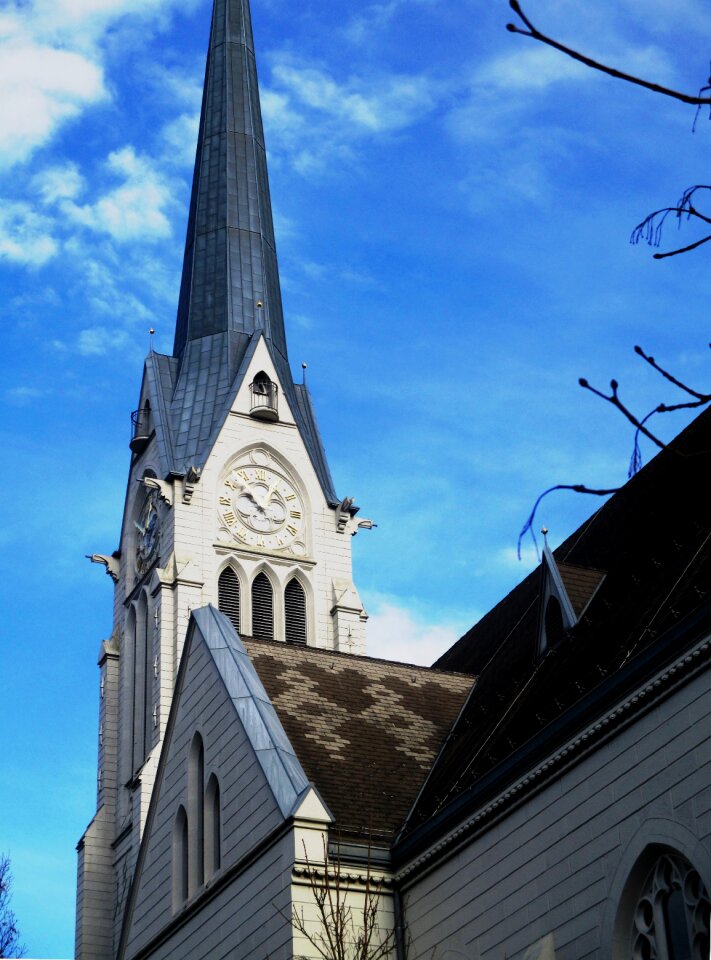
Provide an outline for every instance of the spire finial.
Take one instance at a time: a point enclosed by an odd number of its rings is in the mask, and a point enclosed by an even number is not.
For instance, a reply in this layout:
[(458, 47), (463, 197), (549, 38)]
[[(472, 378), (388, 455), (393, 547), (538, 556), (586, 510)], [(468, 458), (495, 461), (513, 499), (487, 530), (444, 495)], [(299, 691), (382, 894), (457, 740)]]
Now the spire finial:
[(150, 327), (149, 334), (149, 350), (150, 354), (154, 354), (154, 341), (155, 329)]
[(306, 362), (302, 362), (302, 372), (303, 370), (302, 379), (302, 383), (305, 387), (306, 383), (306, 376), (307, 366), (308, 366)]
[(547, 549), (549, 547), (548, 543), (547, 536), (549, 532), (548, 528), (544, 526), (543, 528), (542, 526), (541, 532), (544, 538), (544, 544)]

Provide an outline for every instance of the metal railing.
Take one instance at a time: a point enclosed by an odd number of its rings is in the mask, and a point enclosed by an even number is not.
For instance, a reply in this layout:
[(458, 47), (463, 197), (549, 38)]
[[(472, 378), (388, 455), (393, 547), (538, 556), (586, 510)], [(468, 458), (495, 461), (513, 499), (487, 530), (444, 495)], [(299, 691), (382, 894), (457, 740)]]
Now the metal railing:
[(130, 445), (131, 449), (135, 451), (140, 449), (146, 445), (150, 437), (150, 408), (142, 408), (132, 412), (131, 417), (132, 428)]
[(257, 379), (250, 384), (251, 396), (251, 415), (259, 418), (276, 420), (278, 417), (278, 386), (271, 381), (262, 379)]

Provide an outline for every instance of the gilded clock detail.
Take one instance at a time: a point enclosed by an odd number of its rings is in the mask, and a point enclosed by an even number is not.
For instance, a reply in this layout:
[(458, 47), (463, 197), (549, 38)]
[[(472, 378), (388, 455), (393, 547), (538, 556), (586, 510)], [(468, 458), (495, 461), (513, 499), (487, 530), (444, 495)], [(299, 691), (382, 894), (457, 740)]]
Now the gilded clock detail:
[(275, 550), (288, 550), (297, 555), (304, 555), (304, 508), (301, 498), (293, 484), (281, 471), (275, 468), (268, 453), (262, 450), (254, 450), (246, 461), (234, 467), (223, 482), (219, 497), (218, 508), (221, 521), (235, 540), (247, 546)]

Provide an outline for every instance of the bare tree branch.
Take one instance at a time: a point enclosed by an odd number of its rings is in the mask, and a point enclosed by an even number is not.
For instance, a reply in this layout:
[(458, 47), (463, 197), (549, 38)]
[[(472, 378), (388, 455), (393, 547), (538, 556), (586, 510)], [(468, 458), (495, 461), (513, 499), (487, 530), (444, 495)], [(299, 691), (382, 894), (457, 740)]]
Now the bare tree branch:
[(24, 956), (26, 950), (20, 941), (20, 935), (15, 915), (10, 908), (12, 889), (12, 877), (10, 869), (10, 859), (5, 855), (0, 853), (0, 958), (19, 958)]
[(620, 400), (618, 395), (619, 385), (617, 381), (613, 379), (610, 383), (611, 391), (610, 395), (605, 394), (592, 386), (585, 378), (579, 378), (579, 385), (602, 399), (608, 402), (621, 412), (625, 418), (660, 449), (664, 449), (666, 445), (646, 428), (643, 421), (639, 420)]
[(608, 66), (582, 54), (575, 50), (560, 43), (540, 32), (532, 23), (524, 13), (518, 0), (509, 0), (509, 5), (528, 29), (524, 29), (512, 23), (507, 24), (507, 31), (530, 37), (555, 49), (591, 68), (595, 69), (617, 79), (623, 80), (637, 85), (688, 104), (700, 106), (711, 105), (711, 97), (700, 95), (706, 90), (711, 89), (711, 87), (703, 87), (697, 96), (686, 94), (643, 79)]
[[(711, 394), (703, 394), (689, 387), (656, 362), (654, 357), (647, 354), (641, 346), (637, 345), (634, 348), (635, 353), (651, 366), (655, 370), (661, 374), (664, 378), (683, 391), (694, 397), (701, 403), (707, 403), (711, 402)], [(658, 412), (667, 412), (673, 409), (679, 409), (688, 405), (684, 404), (671, 407), (661, 405), (664, 409)]]

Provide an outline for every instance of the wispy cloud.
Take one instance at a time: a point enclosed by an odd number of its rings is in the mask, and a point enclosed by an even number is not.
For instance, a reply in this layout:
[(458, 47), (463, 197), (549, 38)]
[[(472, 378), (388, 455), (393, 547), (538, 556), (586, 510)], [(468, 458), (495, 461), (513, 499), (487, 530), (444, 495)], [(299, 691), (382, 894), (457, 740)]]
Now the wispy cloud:
[(0, 259), (24, 266), (39, 267), (46, 263), (56, 255), (59, 249), (59, 244), (53, 233), (54, 225), (52, 220), (34, 211), (30, 205), (24, 202), (1, 201), (0, 206)]
[[(91, 203), (80, 205), (68, 194), (55, 193), (54, 199), (58, 200), (62, 214), (70, 220), (93, 231), (106, 234), (120, 243), (137, 240), (150, 242), (167, 238), (171, 233), (171, 225), (166, 211), (172, 202), (170, 181), (149, 158), (137, 154), (132, 146), (128, 146), (110, 154), (106, 163), (109, 175), (119, 178), (123, 181)], [(75, 188), (74, 197), (81, 188), (81, 181), (72, 181), (67, 187)]]
[(287, 155), (296, 170), (303, 174), (319, 173), (330, 160), (353, 160), (356, 143), (361, 141), (400, 132), (417, 123), (434, 110), (440, 95), (440, 84), (425, 75), (380, 74), (368, 77), (356, 76), (338, 79), (326, 67), (301, 63), (288, 56), (280, 56), (273, 62), (271, 81), (263, 93), (262, 106), (269, 128), (272, 150), (278, 155)]
[(432, 622), (401, 606), (396, 600), (382, 598), (371, 611), (367, 629), (367, 655), (403, 662), (429, 666), (453, 644), (471, 624)]

